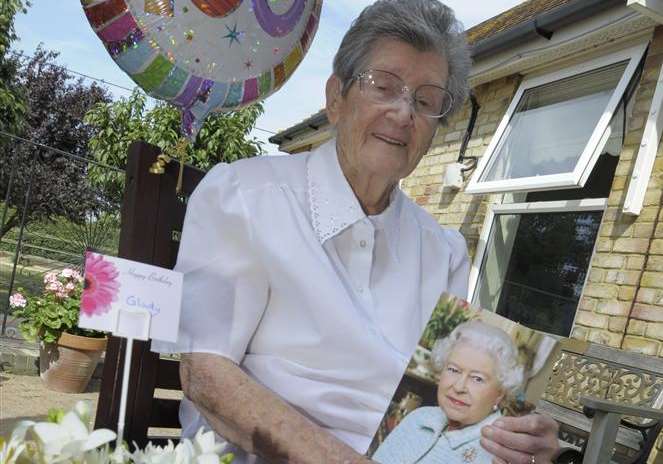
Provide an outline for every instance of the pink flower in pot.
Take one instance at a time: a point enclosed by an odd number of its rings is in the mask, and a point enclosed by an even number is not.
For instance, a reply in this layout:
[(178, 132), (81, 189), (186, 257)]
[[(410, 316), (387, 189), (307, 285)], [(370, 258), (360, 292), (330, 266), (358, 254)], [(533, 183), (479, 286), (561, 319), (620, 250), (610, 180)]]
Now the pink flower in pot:
[(9, 304), (11, 308), (23, 308), (27, 305), (27, 300), (21, 293), (17, 292), (10, 296), (9, 300)]

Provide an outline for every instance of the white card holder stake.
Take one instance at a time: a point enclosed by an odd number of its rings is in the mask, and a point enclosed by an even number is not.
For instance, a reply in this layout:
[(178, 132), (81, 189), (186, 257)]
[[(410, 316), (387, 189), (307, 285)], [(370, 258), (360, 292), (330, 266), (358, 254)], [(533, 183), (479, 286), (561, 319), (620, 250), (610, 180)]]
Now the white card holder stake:
[(117, 336), (145, 341), (149, 339), (150, 328), (151, 324), (151, 313), (145, 309), (139, 308), (121, 308), (118, 312), (116, 331), (112, 332)]
[(121, 308), (118, 312), (116, 329), (113, 333), (117, 336), (124, 337), (127, 339), (124, 362), (120, 406), (117, 431), (117, 442), (116, 447), (122, 446), (125, 425), (126, 407), (129, 381), (134, 339), (145, 341), (149, 339), (150, 328), (152, 316), (150, 312), (141, 308)]

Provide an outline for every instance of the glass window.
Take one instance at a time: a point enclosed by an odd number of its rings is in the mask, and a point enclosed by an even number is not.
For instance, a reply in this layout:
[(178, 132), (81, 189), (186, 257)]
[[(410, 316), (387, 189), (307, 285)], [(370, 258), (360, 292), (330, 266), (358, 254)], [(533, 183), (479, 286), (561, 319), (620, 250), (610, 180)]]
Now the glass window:
[(466, 189), (467, 193), (516, 192), (583, 187), (601, 154), (618, 152), (621, 147), (621, 128), (623, 117), (623, 101), (628, 95), (629, 83), (638, 79), (636, 72), (646, 47), (641, 45), (545, 75), (525, 78), (521, 84)]
[(626, 67), (626, 63), (619, 64), (576, 76), (528, 90), (524, 94), (512, 118), (509, 129), (501, 139), (489, 166), (480, 180), (501, 180), (572, 172), (585, 148), (606, 106)]
[(603, 211), (508, 214), (495, 214), (473, 302), (476, 304), (529, 327), (562, 336), (569, 336), (584, 283)]

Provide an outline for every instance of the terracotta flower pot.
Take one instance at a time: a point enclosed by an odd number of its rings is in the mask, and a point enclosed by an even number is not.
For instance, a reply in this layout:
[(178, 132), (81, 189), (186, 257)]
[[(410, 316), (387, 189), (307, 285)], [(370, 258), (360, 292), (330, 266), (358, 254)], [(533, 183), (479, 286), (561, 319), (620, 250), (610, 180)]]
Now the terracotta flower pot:
[(84, 392), (106, 346), (107, 338), (94, 338), (62, 333), (56, 344), (40, 342), (40, 375), (49, 389), (62, 392), (73, 393), (79, 393)]

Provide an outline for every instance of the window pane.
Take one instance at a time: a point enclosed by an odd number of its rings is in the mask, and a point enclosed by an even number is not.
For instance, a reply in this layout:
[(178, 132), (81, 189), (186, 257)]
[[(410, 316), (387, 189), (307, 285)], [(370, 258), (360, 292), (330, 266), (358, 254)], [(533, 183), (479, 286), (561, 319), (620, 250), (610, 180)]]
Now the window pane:
[(490, 181), (573, 172), (576, 165), (627, 66), (627, 62), (620, 63), (534, 88), (525, 91), (511, 119), (508, 127), (496, 148), (495, 154), (480, 180)]
[(567, 337), (570, 333), (603, 212), (565, 212), (556, 213), (513, 215), (497, 215), (493, 226), (473, 303), (532, 328)]

